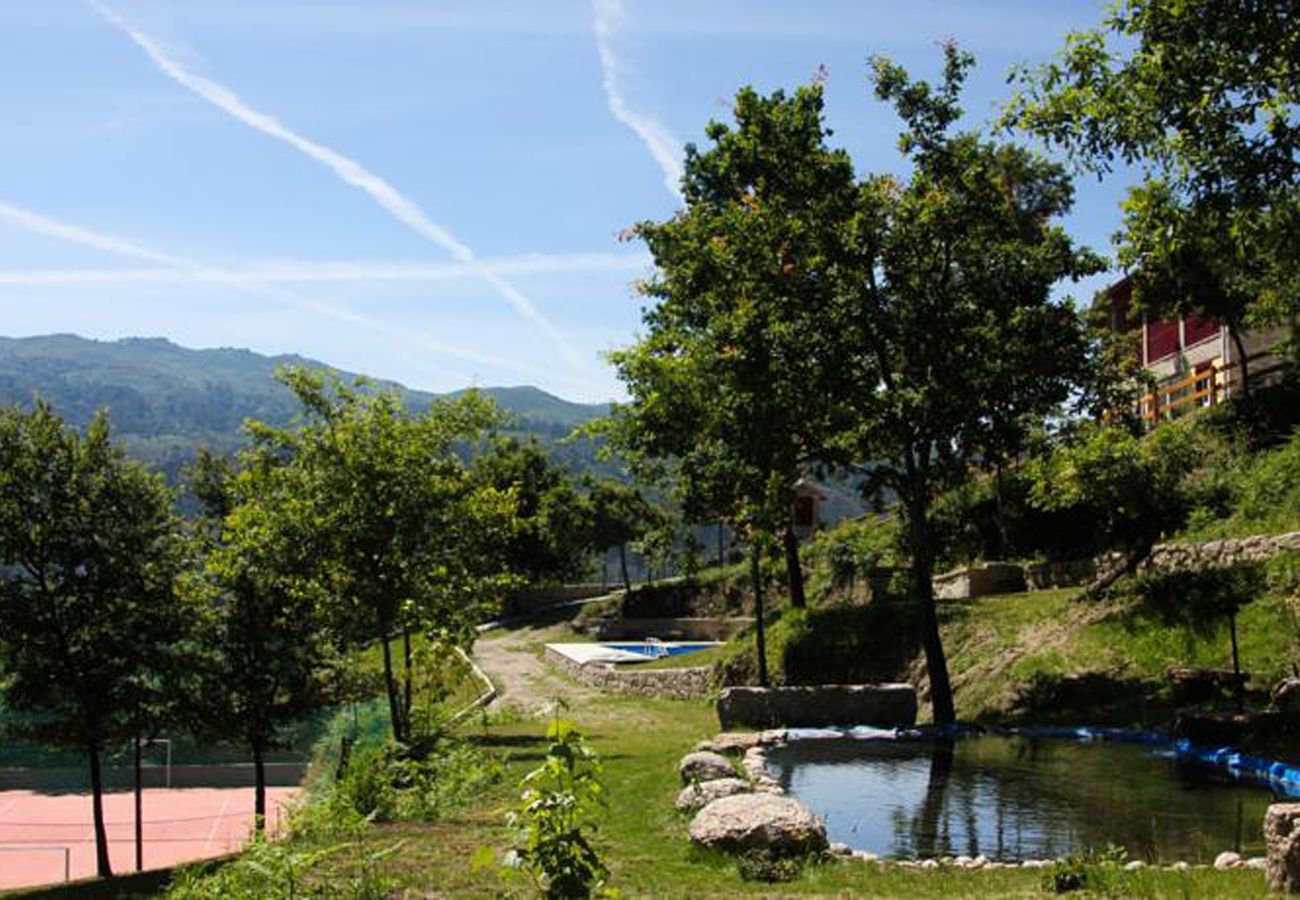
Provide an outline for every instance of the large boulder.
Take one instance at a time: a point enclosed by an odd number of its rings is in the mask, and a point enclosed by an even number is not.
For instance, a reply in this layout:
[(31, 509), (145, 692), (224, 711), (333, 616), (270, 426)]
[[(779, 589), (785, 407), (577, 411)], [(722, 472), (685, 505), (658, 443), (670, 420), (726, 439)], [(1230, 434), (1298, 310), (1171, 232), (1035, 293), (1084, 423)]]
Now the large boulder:
[(834, 685), (781, 687), (773, 688), (727, 687), (721, 693), (716, 707), (723, 729), (741, 726), (766, 728), (776, 726), (808, 727), (865, 725), (883, 727), (910, 727), (916, 722), (917, 702), (915, 689), (909, 684), (879, 684), (875, 685)]
[(741, 778), (729, 777), (689, 784), (679, 792), (675, 805), (677, 810), (684, 812), (694, 812), (714, 801), (724, 797), (753, 792), (753, 786)]
[(684, 784), (720, 779), (737, 777), (737, 771), (726, 757), (712, 751), (695, 751), (684, 756), (679, 764), (679, 773)]
[(1267, 848), (1267, 873), (1269, 884), (1273, 889), (1300, 894), (1300, 802), (1269, 805), (1264, 822), (1264, 832)]
[(795, 856), (827, 850), (828, 845), (825, 827), (818, 817), (800, 803), (788, 797), (765, 793), (733, 795), (716, 800), (703, 807), (696, 815), (689, 828), (690, 839), (696, 844), (738, 853), (755, 850), (765, 850), (775, 856)]

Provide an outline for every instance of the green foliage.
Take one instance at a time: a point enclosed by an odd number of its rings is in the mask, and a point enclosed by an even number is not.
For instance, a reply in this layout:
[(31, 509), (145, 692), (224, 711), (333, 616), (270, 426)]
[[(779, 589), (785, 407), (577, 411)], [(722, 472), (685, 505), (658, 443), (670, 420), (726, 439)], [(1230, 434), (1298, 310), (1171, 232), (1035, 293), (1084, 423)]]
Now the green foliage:
[[(502, 420), (496, 405), (472, 392), (454, 400), (435, 400), (423, 414), (407, 414), (395, 392), (369, 390), (364, 383), (351, 386), (300, 368), (280, 373), (304, 407), (304, 417), (295, 429), (277, 429), (262, 425), (250, 426), (256, 443), (249, 456), (279, 467), (286, 490), (275, 513), (291, 519), (315, 562), (310, 577), (323, 599), (322, 607), (337, 642), (353, 646), (370, 639), (402, 635), (405, 649), (413, 632), (424, 631), (450, 642), (467, 643), (475, 624), (500, 591), (513, 585), (503, 551), (514, 527), (514, 493), (476, 480), (458, 455), (458, 449), (487, 435)], [(390, 657), (388, 641), (381, 640), (393, 735), (399, 742), (411, 739), (412, 661), (404, 654), (401, 678)]]
[(100, 754), (113, 742), (148, 734), (175, 715), (176, 691), (188, 688), (199, 608), (176, 587), (186, 552), (163, 479), (130, 462), (111, 443), (107, 414), (97, 414), (83, 435), (68, 426), (47, 406), (40, 402), (29, 414), (12, 407), (0, 408), (0, 616), (0, 682), (9, 728), (55, 745), (83, 750), (90, 765), (99, 874), (110, 875), (101, 805)]
[(591, 835), (595, 830), (595, 813), (606, 804), (600, 760), (571, 722), (557, 719), (548, 726), (547, 738), (550, 743), (544, 763), (523, 777), (519, 805), (509, 817), (509, 824), (516, 834), (516, 844), (508, 860), (508, 870), (522, 870), (529, 875), (539, 895), (549, 898), (579, 898), (607, 894), (608, 871), (591, 842)]
[(1128, 878), (1122, 867), (1127, 860), (1127, 851), (1122, 847), (1110, 845), (1100, 850), (1089, 849), (1055, 862), (1042, 872), (1042, 886), (1045, 891), (1058, 894), (1085, 890), (1092, 894), (1103, 896), (1129, 896)]
[(384, 900), (392, 895), (396, 881), (384, 871), (386, 861), (402, 849), (401, 842), (372, 849), (362, 844), (368, 821), (324, 804), (310, 804), (292, 812), (289, 837), (275, 841), (257, 833), (238, 858), (215, 867), (202, 863), (180, 868), (166, 895), (175, 900), (319, 900)]
[(1142, 602), (1146, 610), (1164, 621), (1180, 623), (1193, 630), (1205, 630), (1263, 595), (1267, 586), (1265, 570), (1259, 564), (1239, 563), (1232, 566), (1195, 571), (1181, 571), (1165, 573), (1143, 573), (1133, 577), (1129, 588)]
[(1004, 119), (1065, 150), (1081, 168), (1109, 173), (1117, 161), (1143, 166), (1147, 180), (1130, 191), (1120, 246), (1121, 260), (1134, 275), (1134, 302), (1149, 311), (1194, 313), (1224, 322), (1238, 339), (1243, 326), (1281, 321), (1296, 309), (1300, 289), (1294, 265), (1296, 225), (1300, 212), (1300, 131), (1294, 126), (1300, 87), (1293, 62), (1300, 46), (1300, 16), (1290, 3), (1265, 7), (1203, 0), (1123, 0), (1109, 7), (1099, 28), (1071, 35), (1056, 62), (1015, 74), (1022, 90), (1010, 103)]
[(366, 819), (379, 822), (409, 821), (437, 822), (450, 810), (459, 807), (501, 779), (501, 768), (495, 761), (487, 760), (480, 751), (464, 741), (443, 737), (427, 745), (425, 755), (413, 756), (405, 749), (388, 741), (377, 747), (364, 747), (353, 753), (342, 776), (328, 791), (328, 801)]
[(547, 453), (535, 439), (525, 443), (512, 437), (495, 440), (487, 451), (475, 456), (473, 466), (474, 476), (498, 491), (510, 493), (515, 501), (515, 525), (505, 541), (503, 552), (515, 571), (526, 577), (530, 583), (562, 582), (583, 574), (590, 528), (587, 511), (578, 494), (571, 474), (552, 463)]
[(743, 881), (770, 883), (784, 883), (798, 880), (803, 873), (806, 858), (777, 855), (766, 849), (746, 851), (738, 855), (736, 862), (738, 874)]
[(1133, 552), (1144, 552), (1164, 535), (1181, 528), (1190, 504), (1182, 489), (1184, 480), (1203, 459), (1204, 445), (1201, 434), (1192, 428), (1173, 424), (1141, 437), (1119, 427), (1086, 426), (1075, 439), (1028, 463), (1025, 471), (1032, 484), (1029, 502), (1043, 510), (1071, 510), (1073, 515), (1088, 517), (1096, 531), (1098, 547), (1116, 547)]

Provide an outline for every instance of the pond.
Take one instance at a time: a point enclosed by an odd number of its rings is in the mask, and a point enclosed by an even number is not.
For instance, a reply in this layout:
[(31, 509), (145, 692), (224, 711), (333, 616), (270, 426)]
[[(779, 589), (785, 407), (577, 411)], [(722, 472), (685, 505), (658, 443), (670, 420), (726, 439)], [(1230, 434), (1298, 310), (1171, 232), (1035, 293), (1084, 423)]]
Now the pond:
[(768, 767), (784, 788), (824, 818), (831, 841), (896, 859), (965, 855), (1004, 860), (1056, 858), (1089, 847), (1124, 846), (1131, 858), (1155, 861), (1211, 862), (1224, 849), (1248, 856), (1263, 855), (1262, 820), (1273, 795), (1268, 789), (1231, 782), (1217, 772), (1176, 759), (1171, 751), (1111, 741), (1087, 742), (1017, 736), (974, 736), (948, 742), (913, 740), (801, 740), (767, 750)]

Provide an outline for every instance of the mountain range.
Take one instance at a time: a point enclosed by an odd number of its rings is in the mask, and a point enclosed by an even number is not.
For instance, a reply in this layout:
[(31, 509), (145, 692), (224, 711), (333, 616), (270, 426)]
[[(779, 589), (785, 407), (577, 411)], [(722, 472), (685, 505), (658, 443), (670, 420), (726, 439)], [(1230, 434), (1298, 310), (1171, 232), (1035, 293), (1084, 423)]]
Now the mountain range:
[[(161, 338), (132, 338), (99, 342), (67, 333), (36, 337), (0, 339), (0, 404), (29, 405), (37, 396), (45, 400), (70, 423), (83, 427), (98, 408), (108, 408), (114, 435), (127, 452), (155, 464), (173, 478), (202, 446), (228, 453), (242, 442), (241, 426), (250, 417), (273, 425), (286, 425), (299, 410), (292, 393), (273, 377), (282, 364), (331, 369), (327, 364), (296, 355), (267, 356), (244, 349), (227, 348), (200, 350), (185, 348)], [(549, 443), (608, 411), (608, 405), (573, 403), (528, 385), (480, 388), (514, 416), (512, 431), (532, 434)], [(438, 395), (380, 382), (399, 391), (410, 409), (423, 409)], [(569, 451), (570, 462), (582, 464), (587, 453)]]

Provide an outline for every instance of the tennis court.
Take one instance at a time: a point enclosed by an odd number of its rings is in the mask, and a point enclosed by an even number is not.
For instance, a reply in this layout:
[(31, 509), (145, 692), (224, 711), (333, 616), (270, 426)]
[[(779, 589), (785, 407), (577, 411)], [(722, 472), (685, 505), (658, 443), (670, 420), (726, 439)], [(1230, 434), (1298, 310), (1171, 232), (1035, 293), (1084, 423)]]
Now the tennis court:
[[(84, 793), (49, 794), (26, 790), (0, 791), (0, 890), (95, 876), (95, 848), (90, 796)], [(143, 794), (144, 869), (153, 869), (224, 854), (242, 847), (253, 826), (254, 791), (249, 787), (218, 788), (149, 788)], [(104, 811), (110, 846), (110, 859), (115, 873), (124, 874), (135, 870), (134, 803), (131, 791), (116, 791), (104, 794)], [(267, 787), (268, 829), (277, 828), (285, 806), (299, 791), (295, 787)]]

